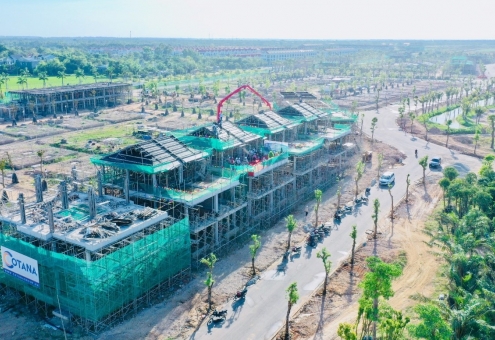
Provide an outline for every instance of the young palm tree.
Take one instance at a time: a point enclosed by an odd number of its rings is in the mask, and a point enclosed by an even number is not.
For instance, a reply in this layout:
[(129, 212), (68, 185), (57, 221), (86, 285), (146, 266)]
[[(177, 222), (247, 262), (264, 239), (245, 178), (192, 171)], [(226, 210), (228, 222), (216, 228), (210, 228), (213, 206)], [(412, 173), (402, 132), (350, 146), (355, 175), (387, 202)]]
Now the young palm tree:
[(475, 134), (473, 138), (475, 146), (474, 147), (474, 155), (476, 155), (477, 148), (480, 138), (479, 130), (477, 128)]
[(26, 82), (26, 80), (24, 76), (20, 76), (17, 78), (17, 82), (16, 83), (21, 86), (24, 91), (24, 85)]
[(65, 71), (58, 71), (57, 76), (57, 78), (60, 78), (62, 83), (62, 86), (64, 86), (64, 79), (65, 79), (67, 75), (66, 76)]
[(373, 238), (376, 239), (377, 237), (377, 230), (378, 216), (380, 205), (380, 203), (378, 199), (375, 199), (373, 203), (373, 213), (372, 217), (374, 225), (374, 231)]
[(323, 263), (325, 272), (325, 277), (323, 291), (323, 295), (326, 295), (326, 291), (328, 283), (328, 278), (330, 271), (332, 262), (330, 260), (331, 255), (325, 246), (321, 251), (317, 252), (317, 258), (321, 259)]
[(289, 340), (290, 338), (290, 316), (291, 308), (297, 303), (299, 299), (299, 295), (296, 282), (294, 282), (287, 288), (286, 293), (287, 291), (288, 308), (286, 316), (285, 340)]
[(47, 72), (42, 72), (38, 73), (39, 80), (43, 81), (43, 86), (45, 89), (46, 85), (46, 81), (48, 80)]
[(207, 258), (204, 258), (200, 260), (201, 263), (206, 265), (208, 268), (207, 278), (204, 282), (208, 289), (208, 310), (212, 309), (211, 308), (212, 287), (215, 281), (214, 281), (212, 273), (214, 266), (217, 261), (217, 256), (216, 258), (215, 254), (211, 253)]
[(316, 204), (314, 210), (315, 208), (315, 228), (319, 227), (318, 226), (318, 215), (319, 209), (322, 199), (322, 192), (319, 188), (314, 191), (315, 195), (315, 200)]
[(30, 75), (30, 73), (28, 69), (26, 67), (25, 69), (21, 71), (21, 76), (25, 77), (24, 78), (24, 82), (26, 85), (26, 90), (28, 87), (28, 78)]
[(490, 121), (491, 129), (491, 149), (494, 149), (495, 133), (495, 115), (489, 115), (488, 118), (489, 123)]
[(45, 150), (41, 150), (41, 149), (37, 151), (37, 155), (40, 159), (40, 170), (43, 177), (43, 160), (45, 152)]
[(252, 234), (251, 237), (253, 242), (254, 243), (249, 246), (251, 256), (252, 268), (252, 275), (254, 276), (256, 275), (255, 264), (255, 258), (259, 249), (261, 245), (261, 237), (258, 235)]
[(0, 80), (2, 80), (2, 84), (5, 84), (6, 88), (7, 91), (8, 89), (8, 81), (10, 80), (9, 76), (5, 73), (1, 73), (3, 74), (0, 74)]
[(448, 144), (450, 133), (450, 125), (452, 124), (452, 120), (450, 119), (445, 123), (447, 127), (447, 135), (446, 146), (448, 149)]
[(75, 75), (78, 80), (79, 80), (79, 84), (81, 84), (83, 79), (85, 78), (84, 70), (83, 70), (79, 68), (75, 71)]
[(291, 242), (291, 237), (293, 232), (297, 226), (297, 222), (293, 215), (289, 215), (285, 218), (286, 224), (286, 226), (289, 233), (287, 248), (287, 250), (290, 250)]
[(8, 160), (4, 158), (3, 158), (1, 159), (0, 160), (0, 172), (2, 176), (2, 185), (4, 189), (5, 187), (5, 171), (8, 164)]

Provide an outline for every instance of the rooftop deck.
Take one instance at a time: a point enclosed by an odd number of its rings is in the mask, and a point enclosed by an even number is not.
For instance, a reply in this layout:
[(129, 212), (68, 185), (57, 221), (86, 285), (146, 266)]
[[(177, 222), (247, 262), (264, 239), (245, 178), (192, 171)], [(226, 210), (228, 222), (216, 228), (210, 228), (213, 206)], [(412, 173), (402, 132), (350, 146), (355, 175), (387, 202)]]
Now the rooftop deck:
[(58, 239), (83, 248), (90, 251), (96, 251), (129, 236), (134, 233), (165, 220), (172, 224), (176, 221), (168, 216), (167, 212), (139, 206), (121, 199), (108, 196), (97, 198), (97, 216), (91, 220), (89, 214), (88, 195), (83, 193), (71, 193), (72, 201), (68, 209), (63, 209), (59, 206), (53, 208), (54, 229), (50, 232), (49, 219), (45, 203), (30, 204), (26, 208), (26, 223), (22, 225), (20, 214), (14, 215), (10, 222), (15, 222), (18, 232), (46, 241), (52, 238)]

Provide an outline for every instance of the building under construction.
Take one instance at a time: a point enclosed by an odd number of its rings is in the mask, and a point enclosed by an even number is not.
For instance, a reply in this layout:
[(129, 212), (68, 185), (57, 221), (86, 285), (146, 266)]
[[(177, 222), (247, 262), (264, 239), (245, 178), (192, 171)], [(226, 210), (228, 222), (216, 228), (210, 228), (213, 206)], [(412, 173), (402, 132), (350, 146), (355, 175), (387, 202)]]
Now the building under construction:
[[(16, 256), (24, 256), (37, 262), (39, 277), (35, 285), (9, 272), (10, 257), (3, 261), (4, 273), (0, 273), (1, 282), (24, 293), (27, 300), (56, 307), (64, 315), (68, 315), (89, 330), (97, 331), (137, 311), (139, 305), (150, 302), (158, 292), (179, 282), (208, 254), (228, 252), (235, 241), (272, 226), (293, 211), (295, 207), (314, 197), (314, 189), (325, 190), (343, 174), (355, 147), (349, 140), (351, 125), (334, 120), (331, 113), (304, 103), (297, 103), (276, 111), (264, 111), (235, 122), (226, 121), (216, 124), (211, 123), (165, 134), (90, 161), (97, 167), (97, 190), (90, 189), (85, 194), (75, 190), (69, 192), (65, 181), (61, 183), (59, 192), (52, 198), (44, 200), (41, 189), (37, 190), (36, 202), (28, 204), (19, 198), (19, 211), (1, 218), (0, 245)], [(356, 118), (346, 116), (350, 121)]]
[(20, 110), (24, 109), (26, 114), (53, 114), (59, 112), (65, 113), (81, 109), (95, 109), (99, 107), (111, 107), (125, 103), (131, 98), (132, 88), (132, 84), (122, 83), (106, 83), (100, 83), (43, 88), (41, 89), (30, 89), (15, 91), (9, 91), (12, 101), (17, 104)]
[(27, 303), (45, 311), (47, 317), (51, 317), (49, 310), (57, 309), (55, 314), (74, 321), (88, 331), (97, 332), (110, 325), (138, 312), (139, 307), (147, 306), (166, 290), (187, 280), (190, 272), (190, 251), (189, 224), (187, 219), (174, 218), (174, 210), (156, 209), (136, 205), (128, 200), (104, 195), (100, 186), (97, 193), (91, 188), (85, 193), (69, 190), (66, 182), (61, 182), (58, 194), (44, 199), (40, 175), (36, 179), (36, 202), (30, 203), (24, 202), (23, 194), (19, 195), (19, 209), (16, 213), (1, 217), (0, 236), (3, 270), (0, 274), (0, 283), (21, 293)]

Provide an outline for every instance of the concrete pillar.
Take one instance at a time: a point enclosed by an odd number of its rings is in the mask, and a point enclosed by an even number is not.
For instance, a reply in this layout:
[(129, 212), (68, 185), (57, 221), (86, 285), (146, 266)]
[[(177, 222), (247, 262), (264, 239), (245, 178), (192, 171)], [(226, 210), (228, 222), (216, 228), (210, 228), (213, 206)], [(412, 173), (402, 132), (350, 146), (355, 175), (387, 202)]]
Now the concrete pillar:
[(152, 176), (153, 188), (157, 188), (158, 185), (157, 182), (156, 174), (152, 174)]
[(23, 193), (19, 193), (18, 200), (20, 209), (21, 221), (22, 224), (26, 224), (25, 204), (24, 199), (24, 195)]
[(214, 241), (215, 245), (218, 245), (219, 243), (219, 239), (218, 226), (218, 222), (215, 222), (214, 225)]
[(86, 250), (85, 253), (85, 258), (88, 263), (91, 262), (91, 254), (89, 250)]
[(130, 192), (129, 194), (130, 186), (130, 180), (129, 171), (127, 168), (125, 171), (124, 188), (124, 196), (127, 204), (128, 203), (130, 202), (129, 196), (130, 198)]
[(218, 213), (219, 211), (219, 205), (218, 194), (213, 197), (213, 208), (214, 212)]

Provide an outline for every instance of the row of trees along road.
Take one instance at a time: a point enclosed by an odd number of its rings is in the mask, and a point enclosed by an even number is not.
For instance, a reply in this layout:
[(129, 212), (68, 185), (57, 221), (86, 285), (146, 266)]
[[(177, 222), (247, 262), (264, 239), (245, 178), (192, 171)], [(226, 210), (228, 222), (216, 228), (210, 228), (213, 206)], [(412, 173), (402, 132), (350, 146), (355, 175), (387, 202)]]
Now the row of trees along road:
[[(429, 244), (447, 264), (442, 274), (447, 276), (446, 292), (437, 300), (423, 297), (423, 302), (413, 307), (415, 323), (400, 311), (395, 311), (383, 301), (394, 295), (391, 286), (392, 280), (400, 275), (402, 270), (402, 262), (386, 264), (377, 257), (371, 257), (367, 259), (368, 272), (360, 283), (363, 293), (359, 303), (358, 315), (355, 324), (345, 323), (339, 324), (338, 335), (344, 340), (370, 339), (385, 339), (389, 340), (410, 339), (458, 340), (471, 339), (495, 339), (495, 235), (495, 172), (492, 166), (495, 156), (486, 156), (478, 174), (469, 173), (463, 178), (459, 178), (457, 170), (452, 167), (446, 167), (443, 171), (443, 178), (438, 182), (443, 192), (443, 209), (435, 214), (432, 222), (426, 226), (425, 231), (431, 238)], [(424, 164), (428, 159), (421, 159), (420, 165)]]

